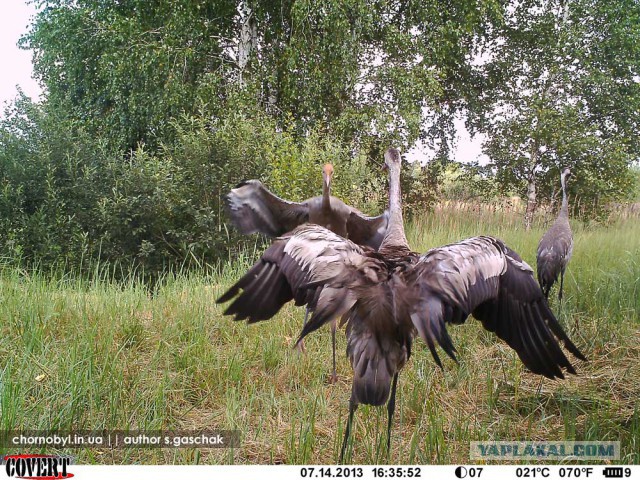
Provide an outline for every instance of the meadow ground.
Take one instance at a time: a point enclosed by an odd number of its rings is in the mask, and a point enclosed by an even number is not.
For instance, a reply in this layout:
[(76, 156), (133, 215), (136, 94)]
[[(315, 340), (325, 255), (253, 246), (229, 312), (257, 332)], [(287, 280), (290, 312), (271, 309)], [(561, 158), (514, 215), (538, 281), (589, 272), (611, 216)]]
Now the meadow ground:
[[(209, 269), (166, 277), (153, 292), (134, 280), (118, 284), (108, 280), (109, 272), (99, 268), (91, 279), (80, 280), (71, 275), (46, 276), (6, 266), (0, 269), (0, 429), (122, 430), (239, 429), (242, 443), (238, 449), (88, 449), (68, 451), (83, 463), (281, 463), (328, 464), (337, 462), (350, 390), (351, 369), (344, 354), (346, 344), (343, 333), (338, 336), (338, 385), (325, 384), (330, 365), (330, 335), (327, 327), (307, 338), (305, 356), (291, 348), (301, 328), (305, 310), (288, 305), (271, 321), (250, 325), (225, 318), (214, 300), (244, 272), (260, 251), (232, 261), (220, 271)], [(460, 363), (445, 359), (444, 371), (438, 369), (421, 340), (416, 341), (412, 358), (400, 375), (396, 416), (393, 424), (390, 463), (469, 463), (469, 442), (479, 440), (584, 440), (621, 441), (621, 463), (640, 463), (640, 223), (637, 219), (590, 226), (574, 222), (575, 252), (565, 278), (565, 299), (561, 307), (554, 296), (551, 305), (575, 343), (589, 357), (589, 363), (575, 362), (579, 375), (552, 382), (527, 372), (513, 352), (470, 317), (465, 325), (449, 327)], [(543, 224), (525, 233), (517, 216), (472, 209), (468, 211), (439, 211), (412, 222), (407, 229), (410, 243), (418, 252), (480, 233), (499, 236), (533, 266)], [(354, 426), (351, 463), (385, 463), (386, 408), (360, 407)]]

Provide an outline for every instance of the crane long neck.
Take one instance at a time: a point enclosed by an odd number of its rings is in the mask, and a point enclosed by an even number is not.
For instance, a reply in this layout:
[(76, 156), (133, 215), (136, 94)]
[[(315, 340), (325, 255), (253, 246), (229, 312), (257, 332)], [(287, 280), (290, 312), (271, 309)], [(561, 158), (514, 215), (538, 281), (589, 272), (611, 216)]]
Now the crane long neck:
[(566, 190), (565, 176), (563, 175), (561, 176), (562, 194), (562, 205), (560, 211), (560, 216), (563, 216), (568, 218), (568, 200)]
[(326, 210), (331, 208), (330, 207), (330, 195), (331, 191), (330, 184), (330, 180), (326, 181), (328, 180), (323, 179), (323, 183), (322, 204), (322, 208)]
[(389, 183), (389, 224), (384, 239), (378, 251), (383, 254), (389, 249), (394, 250), (399, 248), (405, 250), (409, 250), (409, 246), (405, 234), (404, 229), (402, 209), (400, 181), (400, 169), (399, 165), (395, 165), (390, 168)]

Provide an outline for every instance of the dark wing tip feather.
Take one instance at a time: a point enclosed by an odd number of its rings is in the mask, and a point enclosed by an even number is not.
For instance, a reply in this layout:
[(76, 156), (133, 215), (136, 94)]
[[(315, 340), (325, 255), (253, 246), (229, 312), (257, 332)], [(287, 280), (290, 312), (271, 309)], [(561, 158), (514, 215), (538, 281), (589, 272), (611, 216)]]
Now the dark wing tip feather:
[[(324, 325), (328, 321), (334, 318), (334, 310), (329, 308), (314, 311), (310, 319), (303, 326), (301, 333), (300, 333), (295, 345), (297, 346), (307, 335), (315, 331)], [(311, 307), (312, 309), (315, 307)]]
[(563, 344), (574, 356), (582, 361), (587, 362), (589, 362), (588, 358), (570, 341), (568, 342), (569, 343), (565, 342)]
[(414, 311), (410, 317), (413, 324), (420, 336), (426, 343), (437, 365), (443, 369), (442, 363), (436, 349), (435, 342), (437, 342), (444, 351), (454, 362), (459, 363), (456, 356), (457, 351), (446, 328), (445, 321), (448, 321), (443, 315), (447, 310), (445, 307), (433, 294), (428, 293), (414, 306)]
[(564, 354), (553, 341), (548, 332), (544, 332), (539, 322), (539, 317), (529, 304), (520, 304), (521, 318), (524, 320), (519, 330), (522, 337), (522, 349), (518, 353), (524, 364), (534, 373), (540, 374), (548, 378), (563, 378), (563, 374), (560, 367), (564, 367), (571, 366)]
[(444, 368), (440, 358), (438, 354), (434, 344), (433, 341), (429, 340), (426, 342), (434, 360), (438, 366), (439, 367), (444, 371)]
[(539, 302), (539, 307), (542, 309), (547, 320), (547, 324), (553, 333), (562, 343), (567, 350), (575, 357), (582, 361), (589, 362), (585, 355), (581, 352), (569, 338), (552, 312), (546, 301)]
[(230, 300), (236, 296), (239, 290), (235, 284), (234, 286), (230, 287), (226, 292), (217, 299), (216, 300), (216, 304), (226, 303), (226, 302)]
[(253, 323), (271, 318), (279, 311), (282, 306), (293, 298), (293, 293), (291, 287), (280, 266), (286, 241), (277, 241), (267, 249), (261, 258), (238, 281), (216, 300), (217, 304), (233, 301), (225, 310), (223, 315), (234, 315), (234, 320), (241, 320), (248, 319), (249, 323)]
[[(527, 368), (534, 373), (550, 378), (564, 378), (564, 372), (576, 375), (576, 370), (560, 347), (561, 343), (575, 357), (582, 360), (587, 359), (569, 339), (546, 302), (543, 292), (534, 279), (532, 271), (524, 269), (509, 260), (507, 269), (500, 280), (500, 291), (496, 300), (473, 311), (474, 315), (482, 321), (486, 328), (490, 323), (496, 334), (513, 348)], [(506, 254), (512, 258), (516, 257), (509, 250)]]

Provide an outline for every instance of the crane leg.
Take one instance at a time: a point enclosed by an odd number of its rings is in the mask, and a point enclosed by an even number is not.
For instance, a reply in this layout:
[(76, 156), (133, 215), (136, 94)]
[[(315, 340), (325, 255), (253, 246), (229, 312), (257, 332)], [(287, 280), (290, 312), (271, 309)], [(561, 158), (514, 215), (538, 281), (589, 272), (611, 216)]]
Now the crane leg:
[(563, 292), (563, 283), (564, 273), (564, 269), (563, 269), (560, 274), (560, 285), (558, 299), (561, 303), (562, 300)]
[(331, 324), (332, 342), (332, 368), (333, 366), (332, 374), (329, 379), (329, 384), (334, 384), (338, 381), (338, 377), (336, 371), (336, 339), (337, 321), (338, 320), (334, 319)]
[(395, 409), (395, 401), (397, 385), (398, 376), (398, 372), (396, 372), (393, 377), (390, 397), (387, 405), (388, 415), (387, 441), (387, 458), (390, 454), (390, 440), (392, 424), (392, 421)]
[(350, 434), (352, 424), (355, 411), (357, 410), (358, 404), (355, 400), (352, 393), (349, 403), (349, 415), (345, 429), (345, 433), (341, 450), (339, 463), (342, 464), (346, 450)]
[[(305, 345), (304, 344), (304, 340), (302, 340), (297, 344), (297, 349), (302, 353), (306, 353)], [(303, 326), (307, 323), (310, 310), (307, 306), (305, 313), (305, 319), (304, 317)]]

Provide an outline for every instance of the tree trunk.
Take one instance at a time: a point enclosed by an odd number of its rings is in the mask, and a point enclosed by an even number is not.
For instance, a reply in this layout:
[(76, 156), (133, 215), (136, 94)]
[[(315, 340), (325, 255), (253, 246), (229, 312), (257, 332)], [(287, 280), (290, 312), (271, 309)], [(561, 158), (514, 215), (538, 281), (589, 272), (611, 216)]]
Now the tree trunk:
[(536, 207), (536, 194), (535, 171), (538, 160), (538, 141), (535, 140), (532, 146), (530, 155), (531, 155), (530, 169), (529, 173), (527, 189), (527, 203), (524, 222), (525, 222), (525, 230), (529, 231), (531, 227)]
[(242, 0), (237, 8), (240, 16), (240, 35), (238, 47), (238, 55), (239, 81), (241, 85), (245, 85), (244, 74), (245, 70), (250, 58), (251, 53), (254, 48), (257, 41), (257, 28), (252, 10), (246, 1)]
[(532, 172), (528, 179), (527, 196), (527, 203), (525, 217), (525, 230), (529, 231), (531, 227), (536, 206), (536, 192), (535, 177)]

